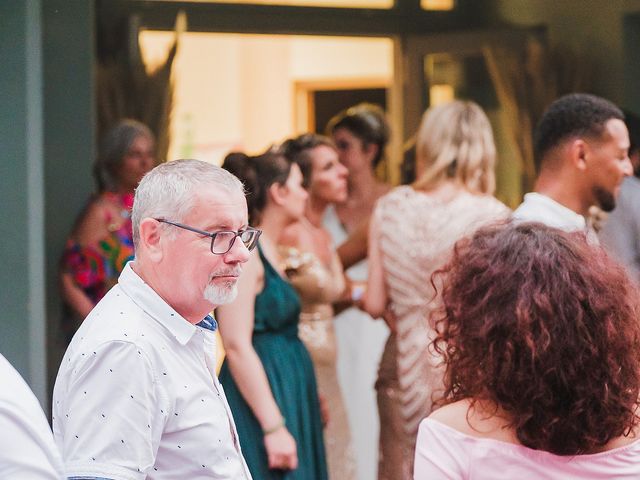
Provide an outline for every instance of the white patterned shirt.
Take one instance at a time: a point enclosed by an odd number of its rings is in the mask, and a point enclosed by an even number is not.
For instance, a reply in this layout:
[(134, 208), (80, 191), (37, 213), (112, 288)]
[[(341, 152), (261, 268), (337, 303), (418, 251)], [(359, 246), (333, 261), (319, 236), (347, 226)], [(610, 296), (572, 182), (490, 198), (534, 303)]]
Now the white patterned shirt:
[(128, 263), (120, 276), (118, 284), (110, 290), (84, 321), (66, 351), (56, 381), (53, 400), (53, 431), (69, 477), (102, 477), (116, 480), (207, 479), (252, 479), (240, 450), (235, 426), (225, 395), (215, 373), (216, 344), (213, 332), (190, 323), (181, 316), (139, 277)]

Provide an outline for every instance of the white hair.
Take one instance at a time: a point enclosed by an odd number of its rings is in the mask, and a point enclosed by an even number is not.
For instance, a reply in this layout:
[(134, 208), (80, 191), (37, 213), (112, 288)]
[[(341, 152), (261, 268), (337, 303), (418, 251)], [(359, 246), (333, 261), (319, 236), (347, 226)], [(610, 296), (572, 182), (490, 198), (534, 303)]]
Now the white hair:
[(145, 175), (136, 189), (132, 213), (133, 239), (136, 251), (139, 243), (139, 227), (142, 220), (146, 218), (161, 218), (179, 222), (183, 221), (192, 209), (196, 195), (203, 190), (221, 188), (232, 194), (237, 192), (244, 195), (244, 188), (239, 179), (227, 171), (219, 167), (200, 160), (189, 159), (172, 161), (158, 165)]

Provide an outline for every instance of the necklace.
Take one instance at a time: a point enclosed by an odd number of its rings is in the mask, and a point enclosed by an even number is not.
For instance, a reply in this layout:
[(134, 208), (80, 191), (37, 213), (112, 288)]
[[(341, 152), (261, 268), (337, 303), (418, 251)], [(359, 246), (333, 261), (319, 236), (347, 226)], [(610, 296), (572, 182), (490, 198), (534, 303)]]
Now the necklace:
[(126, 222), (130, 221), (134, 195), (131, 191), (123, 194), (112, 192), (104, 192), (105, 199), (113, 206), (118, 209), (118, 215), (121, 219), (113, 218), (110, 211), (107, 211), (106, 216), (107, 229), (111, 232), (114, 232), (120, 229)]

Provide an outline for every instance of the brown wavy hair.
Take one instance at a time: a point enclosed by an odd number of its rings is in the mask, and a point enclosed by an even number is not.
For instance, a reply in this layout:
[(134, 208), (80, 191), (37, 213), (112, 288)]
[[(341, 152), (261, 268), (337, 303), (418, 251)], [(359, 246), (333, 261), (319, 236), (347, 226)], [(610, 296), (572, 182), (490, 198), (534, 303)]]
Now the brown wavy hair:
[(640, 303), (637, 290), (621, 267), (608, 257), (603, 249), (588, 244), (583, 234), (571, 234), (536, 223), (505, 223), (478, 230), (473, 236), (458, 242), (447, 265), (435, 273), (432, 282), (442, 284), (442, 308), (435, 320), (438, 334), (432, 345), (444, 358), (446, 366), (444, 404), (463, 399), (487, 402), (506, 413), (519, 441), (525, 446), (561, 455), (573, 455), (593, 452), (616, 437), (629, 434), (638, 424), (638, 399), (640, 392)]

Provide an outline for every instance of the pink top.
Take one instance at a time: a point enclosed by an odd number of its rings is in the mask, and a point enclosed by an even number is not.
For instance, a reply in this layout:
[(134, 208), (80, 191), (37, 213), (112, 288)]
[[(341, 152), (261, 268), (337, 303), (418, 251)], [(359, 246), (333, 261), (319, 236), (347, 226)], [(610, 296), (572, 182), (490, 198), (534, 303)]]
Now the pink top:
[(619, 448), (595, 454), (572, 456), (560, 456), (518, 445), (491, 439), (472, 437), (434, 420), (427, 418), (420, 423), (415, 456), (414, 480), (462, 479), (485, 480), (543, 480), (547, 479), (578, 480), (623, 479), (640, 479), (640, 440)]

